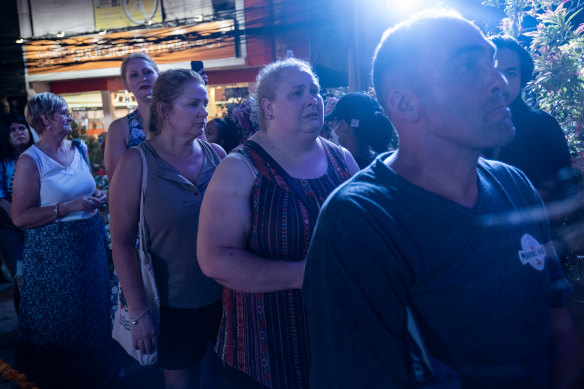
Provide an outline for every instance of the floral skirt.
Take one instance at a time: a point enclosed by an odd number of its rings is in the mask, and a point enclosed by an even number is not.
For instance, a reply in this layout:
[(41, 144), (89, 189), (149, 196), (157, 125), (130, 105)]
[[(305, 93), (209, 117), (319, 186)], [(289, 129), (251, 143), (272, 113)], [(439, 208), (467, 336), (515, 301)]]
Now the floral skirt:
[(109, 314), (110, 281), (107, 264), (105, 231), (99, 215), (89, 219), (67, 222), (59, 222), (25, 230), (25, 239), (21, 304), (18, 326), (18, 342), (15, 361), (18, 369), (26, 373), (30, 380), (35, 381), (40, 388), (65, 387), (104, 387), (104, 383), (111, 382), (118, 371), (118, 350), (111, 337)]

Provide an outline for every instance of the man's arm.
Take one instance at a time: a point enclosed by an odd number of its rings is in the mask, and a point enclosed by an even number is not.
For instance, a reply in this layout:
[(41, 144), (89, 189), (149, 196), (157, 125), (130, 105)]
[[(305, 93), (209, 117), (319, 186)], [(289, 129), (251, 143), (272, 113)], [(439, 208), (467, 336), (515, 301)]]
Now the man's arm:
[(558, 389), (569, 388), (573, 388), (575, 380), (578, 378), (581, 356), (579, 353), (579, 340), (573, 324), (571, 316), (567, 308), (551, 308), (551, 314), (550, 337), (550, 353), (551, 387)]
[(391, 220), (385, 211), (371, 201), (366, 208), (349, 201), (337, 201), (334, 197), (321, 211), (309, 251), (303, 287), (303, 299), (307, 308), (311, 347), (311, 386), (319, 388), (360, 388), (403, 387), (407, 385), (409, 368), (406, 348), (404, 341), (406, 331), (405, 294), (406, 272), (389, 238), (383, 222)]

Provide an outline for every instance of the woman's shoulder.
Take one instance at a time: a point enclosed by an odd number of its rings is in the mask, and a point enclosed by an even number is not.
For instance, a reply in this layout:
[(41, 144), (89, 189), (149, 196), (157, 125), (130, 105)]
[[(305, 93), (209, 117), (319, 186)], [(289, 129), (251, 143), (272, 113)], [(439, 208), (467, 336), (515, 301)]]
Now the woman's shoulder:
[(219, 145), (215, 143), (212, 143), (204, 139), (197, 138), (197, 140), (202, 147), (204, 151), (208, 157), (212, 157), (212, 159), (216, 159), (221, 160), (225, 158), (227, 154), (223, 148)]
[(118, 164), (116, 168), (116, 173), (114, 176), (114, 180), (121, 180), (121, 182), (127, 181), (128, 177), (132, 177), (138, 174), (135, 172), (141, 172), (142, 166), (142, 158), (140, 152), (138, 148), (141, 147), (142, 151), (145, 149), (140, 146), (137, 146), (126, 150), (122, 155)]
[(108, 136), (114, 135), (117, 136), (122, 136), (127, 137), (129, 133), (129, 127), (130, 129), (129, 123), (128, 116), (124, 116), (113, 121), (108, 128)]
[(28, 158), (37, 159), (40, 152), (41, 152), (37, 145), (33, 145), (22, 152), (19, 158), (20, 159), (21, 159), (25, 156)]
[(214, 175), (218, 176), (218, 179), (222, 179), (234, 183), (253, 183), (257, 174), (257, 169), (246, 156), (240, 153), (231, 152), (223, 159), (217, 168)]
[(343, 156), (344, 154), (344, 148), (321, 136), (317, 137), (321, 142), (322, 145), (325, 150), (337, 156)]
[(354, 174), (359, 171), (359, 167), (355, 161), (355, 160), (349, 151), (343, 147), (334, 143), (323, 137), (319, 136), (326, 154), (329, 161), (333, 161), (336, 168), (344, 171), (344, 170), (348, 171), (350, 175)]

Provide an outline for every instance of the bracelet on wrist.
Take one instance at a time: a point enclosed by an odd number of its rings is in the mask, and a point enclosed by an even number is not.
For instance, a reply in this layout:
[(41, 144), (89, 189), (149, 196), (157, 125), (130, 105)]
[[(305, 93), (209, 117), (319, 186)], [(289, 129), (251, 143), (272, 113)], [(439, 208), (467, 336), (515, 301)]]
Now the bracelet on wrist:
[(149, 312), (151, 311), (150, 307), (148, 305), (143, 312), (135, 318), (133, 319), (131, 319), (131, 321), (133, 325), (137, 325), (137, 322), (142, 318)]
[(61, 218), (61, 216), (59, 210), (59, 203), (57, 203), (55, 204), (55, 208), (56, 218), (57, 220)]

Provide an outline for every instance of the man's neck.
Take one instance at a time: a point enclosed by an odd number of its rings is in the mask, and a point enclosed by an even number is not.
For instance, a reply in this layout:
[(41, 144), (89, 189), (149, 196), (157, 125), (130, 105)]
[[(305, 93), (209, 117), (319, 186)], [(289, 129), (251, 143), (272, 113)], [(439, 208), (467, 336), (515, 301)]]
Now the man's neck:
[(478, 197), (477, 171), (478, 155), (465, 161), (459, 156), (443, 154), (445, 153), (423, 154), (421, 158), (419, 153), (399, 149), (384, 162), (401, 177), (413, 184), (433, 193), (469, 208), (473, 208), (476, 204)]

